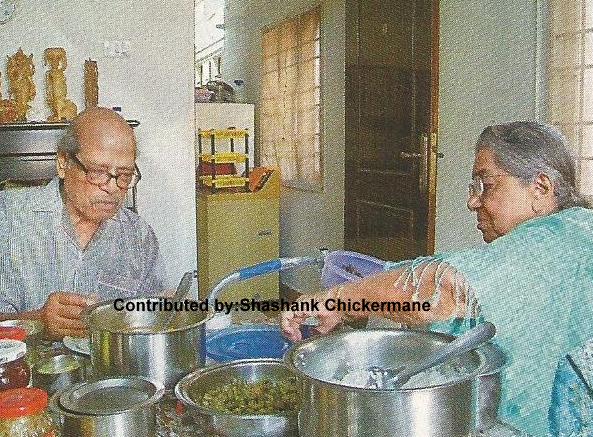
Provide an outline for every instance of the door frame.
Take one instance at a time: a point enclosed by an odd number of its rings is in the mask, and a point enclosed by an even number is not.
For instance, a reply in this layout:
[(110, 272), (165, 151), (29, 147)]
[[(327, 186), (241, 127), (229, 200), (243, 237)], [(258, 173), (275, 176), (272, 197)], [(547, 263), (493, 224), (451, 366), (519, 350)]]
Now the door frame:
[(439, 0), (432, 0), (432, 33), (431, 56), (431, 101), (430, 105), (431, 111), (430, 131), (428, 161), (428, 182), (427, 235), (426, 241), (427, 245), (426, 250), (428, 254), (434, 254), (435, 248), (436, 206), (437, 170), (437, 161), (439, 157), (438, 148), (439, 106), (439, 70), (440, 36), (439, 32), (440, 26)]

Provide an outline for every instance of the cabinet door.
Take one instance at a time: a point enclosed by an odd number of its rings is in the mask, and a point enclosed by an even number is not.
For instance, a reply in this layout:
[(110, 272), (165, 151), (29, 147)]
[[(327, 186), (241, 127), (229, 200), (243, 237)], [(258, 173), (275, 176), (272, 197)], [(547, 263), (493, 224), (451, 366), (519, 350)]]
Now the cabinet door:
[[(198, 226), (198, 263), (200, 267), (200, 295), (203, 299), (220, 280), (235, 270), (279, 257), (279, 199), (238, 199), (226, 201), (198, 202)], [(267, 275), (230, 286), (226, 289), (222, 296), (226, 300), (239, 300), (243, 298), (269, 299), (278, 298), (278, 274)]]

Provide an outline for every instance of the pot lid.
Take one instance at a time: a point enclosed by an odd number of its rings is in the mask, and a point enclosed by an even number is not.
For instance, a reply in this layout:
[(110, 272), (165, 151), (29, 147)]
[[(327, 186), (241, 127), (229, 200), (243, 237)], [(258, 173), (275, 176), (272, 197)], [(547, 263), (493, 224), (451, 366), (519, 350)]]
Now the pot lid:
[(206, 353), (208, 357), (217, 362), (227, 362), (242, 359), (273, 358), (280, 359), (289, 348), (291, 344), (282, 335), (278, 326), (272, 325), (242, 325), (223, 329), (209, 333), (206, 338)]
[(164, 392), (164, 387), (147, 379), (138, 377), (125, 377), (108, 379), (78, 384), (63, 392), (59, 397), (59, 403), (62, 408), (73, 413), (89, 415), (112, 415), (147, 406), (157, 402)]

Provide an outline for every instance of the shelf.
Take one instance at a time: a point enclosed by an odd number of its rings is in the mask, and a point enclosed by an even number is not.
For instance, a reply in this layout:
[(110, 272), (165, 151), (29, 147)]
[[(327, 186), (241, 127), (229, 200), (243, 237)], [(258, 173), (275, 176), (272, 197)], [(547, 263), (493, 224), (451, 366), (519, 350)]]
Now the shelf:
[(200, 154), (199, 159), (203, 162), (222, 164), (225, 163), (244, 163), (248, 159), (248, 155), (244, 153), (230, 152), (220, 152), (222, 153), (208, 154)]
[(247, 129), (236, 129), (233, 128), (229, 129), (223, 129), (201, 130), (198, 131), (198, 136), (205, 139), (209, 139), (213, 137), (216, 139), (231, 139), (229, 138), (238, 139), (243, 139), (249, 135)]
[[(55, 130), (64, 129), (71, 124), (68, 122), (57, 122), (35, 121), (30, 122), (14, 123), (10, 123), (0, 124), (0, 132), (5, 131), (12, 131), (35, 130)], [(140, 122), (136, 120), (126, 120), (130, 126), (134, 128), (139, 126)]]

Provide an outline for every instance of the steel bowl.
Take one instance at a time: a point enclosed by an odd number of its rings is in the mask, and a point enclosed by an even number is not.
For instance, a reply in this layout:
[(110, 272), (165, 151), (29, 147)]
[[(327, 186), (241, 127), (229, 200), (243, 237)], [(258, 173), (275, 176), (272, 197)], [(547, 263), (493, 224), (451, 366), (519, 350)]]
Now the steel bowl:
[(361, 376), (364, 380), (366, 371), (373, 368), (395, 369), (428, 355), (454, 338), (443, 334), (421, 331), (386, 329), (366, 329), (368, 330), (342, 331), (320, 337), (314, 337), (294, 345), (285, 356), (286, 364), (301, 376), (303, 383), (303, 402), (299, 415), (299, 432), (302, 437), (330, 436), (335, 437), (392, 437), (468, 437), (475, 431), (475, 408), (477, 377), (483, 364), (483, 357), (474, 351), (463, 354), (455, 359), (462, 370), (458, 375), (454, 373), (441, 381), (439, 375), (431, 373), (416, 376), (400, 389), (383, 388), (379, 389), (366, 388), (367, 384), (349, 380), (344, 376), (362, 371)]
[[(167, 329), (159, 322), (170, 317), (170, 312), (158, 311), (117, 311), (112, 301), (105, 301), (91, 306), (85, 311), (84, 318), (89, 329), (91, 352), (91, 362), (94, 375), (100, 377), (135, 375), (143, 376), (163, 384), (166, 389), (172, 389), (181, 378), (205, 363), (205, 324), (212, 316), (213, 312), (191, 311), (181, 311), (176, 314)], [(124, 302), (157, 301), (158, 298), (126, 299)]]
[(235, 379), (243, 380), (249, 382), (257, 382), (265, 379), (275, 381), (281, 381), (291, 377), (296, 376), (282, 361), (274, 359), (247, 359), (214, 366), (201, 369), (186, 376), (175, 386), (175, 394), (187, 407), (194, 419), (202, 425), (210, 429), (214, 434), (229, 437), (281, 437), (298, 436), (298, 413), (283, 415), (237, 415), (219, 412), (202, 406), (199, 401), (206, 392), (223, 386)]
[(55, 394), (51, 399), (50, 410), (57, 417), (62, 437), (98, 437), (111, 436), (140, 437), (156, 437), (157, 433), (156, 414), (156, 405), (164, 393), (164, 386), (144, 378), (136, 377), (116, 378), (80, 383)]

